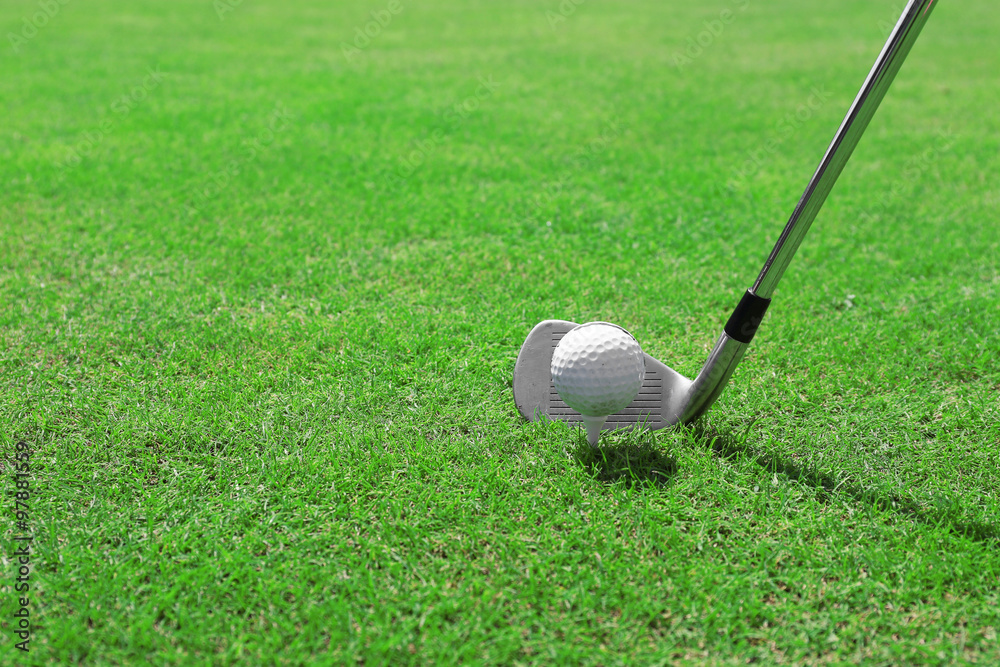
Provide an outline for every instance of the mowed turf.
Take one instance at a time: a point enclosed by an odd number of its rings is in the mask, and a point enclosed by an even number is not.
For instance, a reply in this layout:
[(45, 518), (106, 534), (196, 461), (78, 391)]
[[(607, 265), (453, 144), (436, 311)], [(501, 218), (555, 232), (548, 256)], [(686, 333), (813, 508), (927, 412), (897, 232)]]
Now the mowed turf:
[[(65, 2), (32, 33), (38, 2), (19, 0), (0, 5), (0, 407), (4, 500), (0, 611), (2, 664), (488, 664), (999, 663), (1000, 659), (1000, 307), (998, 14), (992, 1), (941, 1), (777, 292), (761, 332), (716, 407), (693, 427), (609, 436), (592, 452), (579, 430), (521, 421), (512, 402), (511, 375), (519, 345), (535, 322), (549, 318), (620, 322), (657, 358), (694, 375), (742, 292), (751, 283), (900, 12), (901, 2), (757, 2), (377, 0)], [(29, 654), (16, 650), (15, 536), (32, 533)], [(27, 526), (15, 525), (14, 447), (29, 444), (33, 477)]]

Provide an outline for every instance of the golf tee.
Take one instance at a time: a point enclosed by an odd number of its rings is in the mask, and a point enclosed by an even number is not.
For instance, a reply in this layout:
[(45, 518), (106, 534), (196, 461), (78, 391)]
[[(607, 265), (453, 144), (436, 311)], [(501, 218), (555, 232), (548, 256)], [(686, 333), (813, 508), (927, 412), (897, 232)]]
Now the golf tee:
[(599, 439), (601, 430), (608, 416), (594, 416), (582, 415), (582, 419), (586, 425), (587, 431), (587, 437), (588, 441), (591, 446), (597, 446)]

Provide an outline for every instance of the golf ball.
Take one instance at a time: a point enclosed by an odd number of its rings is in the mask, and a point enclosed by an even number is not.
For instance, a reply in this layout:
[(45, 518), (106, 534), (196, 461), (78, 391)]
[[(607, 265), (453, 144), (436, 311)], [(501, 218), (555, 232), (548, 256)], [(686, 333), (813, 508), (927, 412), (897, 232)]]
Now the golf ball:
[(629, 405), (642, 387), (645, 373), (644, 356), (638, 343), (632, 335), (619, 326), (603, 322), (592, 322), (576, 326), (563, 337), (554, 350), (551, 363), (552, 381), (561, 399), (570, 407), (585, 416), (605, 416), (617, 413)]

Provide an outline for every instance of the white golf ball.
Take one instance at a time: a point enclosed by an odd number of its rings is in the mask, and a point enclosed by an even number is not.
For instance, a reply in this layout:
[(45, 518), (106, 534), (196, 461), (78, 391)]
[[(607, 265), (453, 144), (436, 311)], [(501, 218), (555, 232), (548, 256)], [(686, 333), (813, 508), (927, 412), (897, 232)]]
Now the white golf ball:
[(563, 337), (553, 352), (551, 367), (552, 381), (561, 399), (570, 407), (585, 416), (602, 417), (614, 414), (625, 408), (634, 400), (642, 386), (645, 373), (644, 356), (638, 343), (632, 335), (619, 326), (603, 322), (590, 322), (574, 328)]

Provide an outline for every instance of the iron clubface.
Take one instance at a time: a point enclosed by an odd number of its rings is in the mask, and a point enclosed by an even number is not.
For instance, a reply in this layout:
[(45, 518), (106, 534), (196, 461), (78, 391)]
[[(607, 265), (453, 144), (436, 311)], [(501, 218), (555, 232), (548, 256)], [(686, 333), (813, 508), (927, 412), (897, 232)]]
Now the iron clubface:
[[(633, 402), (623, 410), (607, 418), (604, 430), (643, 428), (654, 430), (696, 419), (715, 401), (742, 357), (749, 343), (740, 341), (723, 332), (700, 373), (693, 381), (644, 352), (645, 375), (641, 389)], [(546, 418), (585, 427), (585, 418), (562, 401), (552, 381), (550, 368), (553, 352), (563, 337), (578, 324), (565, 320), (545, 320), (532, 329), (521, 348), (515, 363), (513, 382), (514, 400), (521, 415), (529, 421)]]

